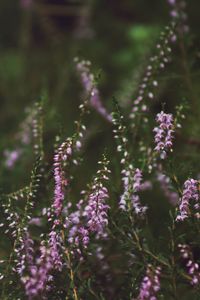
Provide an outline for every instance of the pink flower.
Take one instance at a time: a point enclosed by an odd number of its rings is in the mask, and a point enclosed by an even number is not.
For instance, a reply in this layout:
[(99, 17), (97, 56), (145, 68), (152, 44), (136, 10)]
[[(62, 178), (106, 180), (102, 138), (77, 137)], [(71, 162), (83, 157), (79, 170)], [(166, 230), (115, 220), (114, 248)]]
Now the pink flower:
[[(182, 197), (180, 201), (179, 207), (179, 211), (176, 221), (182, 221), (189, 217), (190, 209), (190, 207), (193, 203), (194, 208), (197, 210), (199, 210), (199, 198), (198, 185), (198, 181), (193, 179), (189, 179), (185, 181), (184, 186)], [(198, 212), (197, 215), (198, 217)]]
[(155, 141), (156, 145), (155, 149), (160, 155), (161, 159), (165, 159), (169, 150), (172, 150), (173, 140), (174, 136), (174, 132), (173, 128), (174, 128), (173, 122), (173, 118), (172, 114), (167, 114), (162, 111), (161, 112), (157, 114), (156, 119), (158, 126), (153, 129), (153, 132), (155, 132)]
[(143, 279), (141, 284), (140, 291), (138, 298), (138, 300), (157, 300), (156, 294), (157, 294), (160, 289), (160, 279), (161, 269), (162, 268), (158, 267), (155, 269), (153, 269), (151, 265), (148, 265), (147, 269), (146, 274)]

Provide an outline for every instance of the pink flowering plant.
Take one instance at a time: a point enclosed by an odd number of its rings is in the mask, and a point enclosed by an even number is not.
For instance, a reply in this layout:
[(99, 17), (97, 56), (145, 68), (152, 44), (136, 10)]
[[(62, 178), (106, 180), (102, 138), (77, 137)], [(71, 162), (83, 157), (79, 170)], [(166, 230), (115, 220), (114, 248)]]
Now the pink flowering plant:
[[(175, 300), (200, 299), (200, 208), (199, 133), (199, 96), (194, 91), (191, 70), (196, 68), (195, 61), (190, 62), (187, 55), (191, 49), (192, 40), (185, 1), (179, 0), (169, 0), (165, 3), (169, 10), (169, 24), (157, 35), (157, 39), (147, 60), (137, 71), (137, 85), (132, 91), (129, 101), (123, 102), (125, 95), (113, 92), (106, 103), (106, 90), (113, 84), (114, 79), (106, 71), (96, 72), (94, 59), (92, 54), (90, 60), (77, 57), (74, 46), (69, 65), (72, 69), (72, 75), (58, 83), (55, 94), (52, 85), (52, 77), (43, 90), (41, 98), (30, 105), (20, 114), (19, 123), (7, 137), (1, 138), (0, 189), (0, 299), (5, 300), (96, 300)], [(52, 4), (47, 4), (47, 9), (38, 1), (19, 1), (23, 16), (29, 22), (32, 15), (37, 14), (41, 17), (41, 26), (57, 37), (49, 16), (52, 11)], [(74, 93), (74, 97), (65, 105), (57, 107), (52, 99), (58, 95), (71, 93), (64, 88), (67, 80)], [(89, 22), (89, 3), (84, 12), (84, 20)], [(170, 90), (174, 86), (177, 93), (176, 100)], [(116, 58), (114, 52), (106, 56), (108, 65), (112, 55)], [(61, 14), (69, 10), (60, 10), (59, 5), (55, 9)], [(58, 47), (57, 39), (53, 51)]]

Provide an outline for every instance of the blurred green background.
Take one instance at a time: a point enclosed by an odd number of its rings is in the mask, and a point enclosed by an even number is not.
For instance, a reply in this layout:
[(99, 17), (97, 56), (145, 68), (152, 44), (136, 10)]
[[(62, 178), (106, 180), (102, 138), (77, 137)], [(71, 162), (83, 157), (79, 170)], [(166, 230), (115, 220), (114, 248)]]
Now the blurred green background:
[[(78, 117), (78, 106), (82, 100), (82, 88), (76, 72), (73, 60), (75, 56), (91, 60), (93, 73), (98, 76), (98, 84), (102, 100), (108, 109), (112, 111), (112, 97), (115, 96), (124, 108), (125, 114), (130, 111), (130, 104), (137, 92), (138, 84), (157, 40), (160, 32), (170, 22), (169, 6), (166, 0), (126, 0), (122, 1), (106, 0), (87, 0), (83, 1), (57, 0), (27, 0), (0, 0), (0, 7), (0, 126), (1, 130), (0, 145), (1, 155), (6, 148), (12, 148), (13, 137), (25, 116), (25, 109), (45, 93), (48, 99), (45, 114), (45, 141), (47, 152), (52, 152), (55, 135), (60, 133), (64, 136), (71, 135), (74, 129), (73, 121)], [(190, 94), (183, 81), (180, 58), (180, 54), (176, 48), (173, 55), (173, 64), (169, 65), (160, 78), (159, 90), (153, 105), (153, 112), (157, 112), (160, 108), (162, 102), (166, 102), (167, 109), (173, 112), (175, 106), (185, 97), (189, 102)], [(192, 78), (194, 92), (199, 96), (199, 73), (198, 68), (200, 63), (199, 38), (199, 14), (200, 4), (198, 0), (187, 2), (188, 21), (190, 28), (190, 33), (187, 39), (188, 62)], [(94, 112), (89, 118), (90, 129), (92, 138), (84, 154), (90, 158), (91, 167), (104, 148), (109, 143), (111, 133), (109, 125)], [(10, 172), (7, 177), (2, 171), (1, 181), (5, 191), (14, 189), (22, 184), (28, 176), (19, 168), (17, 177)], [(196, 138), (199, 134), (199, 125), (192, 119), (185, 129), (184, 139), (192, 134)], [(198, 145), (192, 152), (195, 156), (198, 151)], [(93, 172), (93, 168), (88, 168), (89, 174)], [(25, 164), (28, 169), (32, 164)], [(12, 184), (12, 175), (15, 183)]]

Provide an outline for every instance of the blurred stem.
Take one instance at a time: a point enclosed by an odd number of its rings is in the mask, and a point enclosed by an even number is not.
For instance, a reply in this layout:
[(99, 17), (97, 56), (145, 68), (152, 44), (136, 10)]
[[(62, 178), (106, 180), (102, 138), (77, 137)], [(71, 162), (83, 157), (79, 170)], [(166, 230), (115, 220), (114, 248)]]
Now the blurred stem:
[[(65, 253), (69, 267), (70, 272), (70, 276), (71, 284), (72, 284), (73, 294), (74, 300), (78, 300), (78, 296), (74, 280), (74, 273), (72, 267), (72, 265), (71, 261), (70, 254), (67, 248), (66, 247)], [(65, 243), (65, 234), (63, 229), (61, 232), (62, 235), (63, 243)], [(68, 300), (68, 297), (66, 297), (66, 300)]]
[(74, 281), (74, 273), (72, 268), (70, 255), (68, 249), (66, 249), (65, 253), (69, 264), (70, 272), (70, 278), (73, 286), (73, 290), (74, 300), (78, 300), (78, 297), (75, 284)]
[(31, 39), (32, 21), (32, 14), (31, 10), (27, 10), (22, 13), (21, 36), (20, 45), (20, 46), (24, 53), (25, 52), (27, 55), (27, 51), (30, 47)]
[(175, 300), (177, 300), (179, 299), (177, 293), (176, 275), (176, 270), (175, 253), (175, 242), (174, 238), (175, 222), (173, 216), (171, 216), (172, 218), (172, 225), (173, 226), (169, 227), (170, 237), (170, 246), (171, 258), (170, 256), (171, 268), (172, 273), (171, 282), (173, 295)]
[(181, 57), (181, 64), (184, 76), (185, 83), (190, 95), (192, 106), (192, 110), (195, 116), (199, 117), (198, 106), (198, 98), (197, 98), (195, 93), (194, 92), (193, 86), (191, 78), (190, 69), (188, 64), (188, 60), (187, 53), (184, 40), (184, 34), (182, 30), (179, 30), (179, 45)]
[(145, 263), (145, 255), (149, 256), (156, 261), (161, 264), (167, 267), (169, 267), (169, 264), (158, 257), (149, 250), (144, 248), (144, 246), (143, 246), (139, 236), (137, 232), (134, 228), (133, 219), (131, 215), (130, 214), (130, 218), (132, 225), (132, 229), (133, 237), (136, 247), (137, 245), (138, 250), (142, 255), (143, 260)]

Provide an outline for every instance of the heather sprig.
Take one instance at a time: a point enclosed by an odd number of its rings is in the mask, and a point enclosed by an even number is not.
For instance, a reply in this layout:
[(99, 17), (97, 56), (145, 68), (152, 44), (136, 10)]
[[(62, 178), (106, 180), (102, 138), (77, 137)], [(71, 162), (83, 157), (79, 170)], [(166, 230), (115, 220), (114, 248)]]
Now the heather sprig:
[(101, 100), (97, 86), (95, 81), (95, 77), (93, 73), (92, 73), (90, 69), (91, 65), (91, 61), (86, 61), (84, 60), (80, 61), (78, 57), (73, 60), (75, 61), (77, 70), (80, 76), (81, 82), (83, 87), (85, 91), (85, 96), (89, 99), (89, 103), (98, 113), (104, 117), (107, 121), (112, 122), (112, 118), (110, 114), (108, 113)]
[(199, 210), (200, 207), (199, 202), (200, 198), (199, 191), (199, 183), (197, 180), (190, 178), (192, 179), (189, 179), (184, 182), (182, 196), (180, 200), (179, 201), (178, 210), (178, 214), (176, 218), (176, 221), (183, 221), (191, 216), (192, 212), (192, 207), (197, 212), (194, 214), (196, 218), (199, 218), (200, 217)]
[[(40, 299), (46, 299), (45, 294), (49, 291), (50, 287), (49, 284), (51, 283), (52, 279), (51, 272), (53, 268), (53, 260), (51, 255), (51, 251), (45, 246), (41, 244), (39, 251), (40, 251), (40, 255), (33, 261), (33, 257), (31, 255), (31, 261), (28, 261), (28, 270), (27, 274), (25, 273), (21, 278), (21, 280), (24, 286), (25, 290), (25, 292), (29, 300), (36, 299), (34, 298), (40, 297)], [(28, 245), (27, 244), (28, 248), (25, 250), (31, 252), (32, 248)], [(27, 257), (28, 252), (24, 255)]]
[(159, 267), (154, 267), (150, 265), (148, 265), (147, 268), (146, 273), (142, 281), (138, 298), (136, 299), (141, 300), (158, 300), (157, 295), (160, 290), (160, 284), (161, 268)]
[(80, 117), (79, 121), (75, 121), (76, 129), (75, 134), (71, 137), (69, 137), (56, 149), (54, 157), (54, 179), (55, 183), (54, 194), (53, 208), (56, 216), (57, 221), (59, 224), (59, 218), (62, 212), (63, 208), (63, 204), (65, 196), (65, 192), (70, 182), (70, 178), (66, 178), (66, 174), (65, 170), (69, 165), (71, 161), (75, 164), (78, 164), (77, 160), (73, 159), (73, 154), (81, 149), (82, 145), (82, 140), (83, 140), (86, 129), (85, 125), (83, 123), (83, 119), (84, 115), (88, 112), (86, 108), (86, 103), (79, 105), (80, 113)]
[(148, 102), (155, 99), (155, 94), (159, 84), (158, 81), (158, 75), (165, 69), (167, 64), (171, 61), (171, 51), (172, 53), (171, 42), (173, 35), (174, 37), (175, 24), (173, 23), (168, 26), (165, 29), (161, 34), (158, 42), (156, 45), (156, 50), (154, 54), (150, 59), (149, 65), (147, 66), (139, 88), (138, 93), (135, 100), (133, 101), (133, 105), (131, 111), (130, 117), (131, 121), (131, 126), (134, 127), (136, 126), (136, 118), (144, 114), (145, 116), (144, 120), (146, 120), (147, 116), (146, 112), (149, 110), (150, 103)]
[(136, 215), (143, 215), (148, 207), (141, 205), (140, 200), (138, 193), (144, 186), (142, 182), (143, 178), (142, 177), (142, 172), (139, 168), (135, 168), (132, 161), (130, 157), (130, 152), (128, 142), (127, 134), (127, 130), (126, 126), (123, 121), (123, 116), (116, 101), (115, 103), (115, 111), (113, 114), (114, 133), (114, 137), (117, 142), (117, 150), (121, 155), (121, 162), (120, 160), (122, 170), (121, 170), (123, 185), (123, 192), (120, 198), (119, 205), (121, 209), (126, 211), (129, 210), (133, 210)]
[(200, 267), (199, 263), (195, 262), (193, 256), (190, 246), (185, 244), (178, 244), (179, 252), (180, 250), (180, 255), (184, 262), (184, 266), (186, 269), (187, 274), (188, 274), (190, 279), (190, 283), (194, 286), (198, 286), (200, 283)]
[[(2, 196), (2, 205), (4, 212), (6, 216), (6, 220), (9, 224), (5, 232), (6, 234), (10, 232), (12, 236), (16, 238), (17, 234), (18, 227), (23, 221), (23, 225), (28, 223), (31, 218), (32, 212), (33, 207), (36, 205), (35, 201), (39, 190), (40, 182), (42, 177), (41, 168), (41, 160), (42, 159), (38, 158), (33, 168), (31, 175), (30, 184), (27, 186), (15, 192)], [(24, 204), (24, 209), (22, 212), (18, 207), (20, 203), (20, 205)]]
[(62, 211), (63, 207), (63, 203), (65, 194), (65, 190), (68, 184), (68, 180), (65, 178), (65, 174), (63, 168), (63, 163), (69, 159), (69, 158), (72, 154), (72, 139), (68, 138), (65, 142), (64, 141), (58, 149), (54, 157), (54, 176), (55, 182), (54, 199), (53, 208), (54, 206), (56, 216), (59, 217)]
[(143, 186), (142, 179), (143, 179), (142, 172), (139, 168), (134, 169), (132, 165), (129, 165), (127, 169), (122, 170), (123, 177), (122, 178), (124, 186), (124, 190), (122, 196), (121, 194), (119, 205), (120, 209), (127, 211), (128, 210), (133, 210), (136, 215), (143, 216), (147, 210), (147, 206), (142, 206), (140, 200), (138, 193), (142, 190)]
[(97, 238), (103, 237), (106, 235), (105, 228), (107, 226), (108, 222), (108, 217), (107, 213), (110, 206), (105, 202), (107, 202), (109, 197), (107, 188), (106, 187), (104, 183), (105, 182), (109, 180), (109, 177), (110, 171), (108, 168), (109, 161), (107, 160), (105, 156), (104, 156), (102, 160), (98, 162), (99, 166), (99, 170), (97, 172), (97, 176), (94, 178), (88, 198), (88, 202), (84, 210), (83, 215), (87, 220), (87, 226), (88, 230), (92, 233), (95, 232)]
[(171, 114), (167, 114), (162, 111), (161, 112), (157, 114), (156, 119), (158, 126), (153, 129), (153, 131), (155, 134), (155, 145), (156, 143), (155, 151), (159, 154), (161, 159), (166, 159), (167, 155), (168, 152), (173, 150), (172, 145), (173, 147), (174, 131), (174, 122), (173, 115)]
[(65, 223), (65, 227), (68, 231), (68, 241), (72, 248), (74, 248), (78, 254), (82, 253), (82, 248), (87, 250), (91, 237), (91, 236), (95, 236), (95, 239), (99, 239), (107, 237), (106, 229), (108, 222), (108, 211), (110, 207), (107, 203), (109, 197), (107, 188), (105, 185), (109, 178), (110, 171), (108, 167), (109, 162), (104, 155), (102, 160), (98, 162), (99, 168), (92, 182), (89, 186), (87, 191), (82, 191), (81, 193), (83, 198), (78, 202), (76, 211), (74, 211), (67, 216)]
[[(4, 296), (6, 288), (9, 283), (7, 279), (7, 274), (12, 274), (16, 271), (19, 266), (21, 259), (21, 251), (23, 247), (24, 236), (27, 234), (29, 223), (33, 213), (33, 209), (36, 204), (36, 200), (38, 195), (41, 180), (42, 176), (41, 171), (41, 159), (38, 159), (35, 164), (31, 175), (30, 184), (26, 187), (8, 195), (3, 196), (3, 200), (5, 201), (2, 206), (5, 210), (6, 220), (9, 224), (5, 232), (7, 234), (10, 232), (13, 239), (13, 248), (10, 254), (9, 261), (5, 268), (3, 272), (4, 276), (3, 286), (1, 295)], [(24, 207), (20, 210), (16, 210), (16, 204), (23, 201)], [(11, 262), (15, 260), (14, 264)]]
[(36, 102), (34, 105), (33, 114), (32, 126), (33, 144), (34, 152), (36, 157), (40, 156), (42, 160), (44, 155), (43, 144), (43, 101), (41, 100), (40, 102)]

